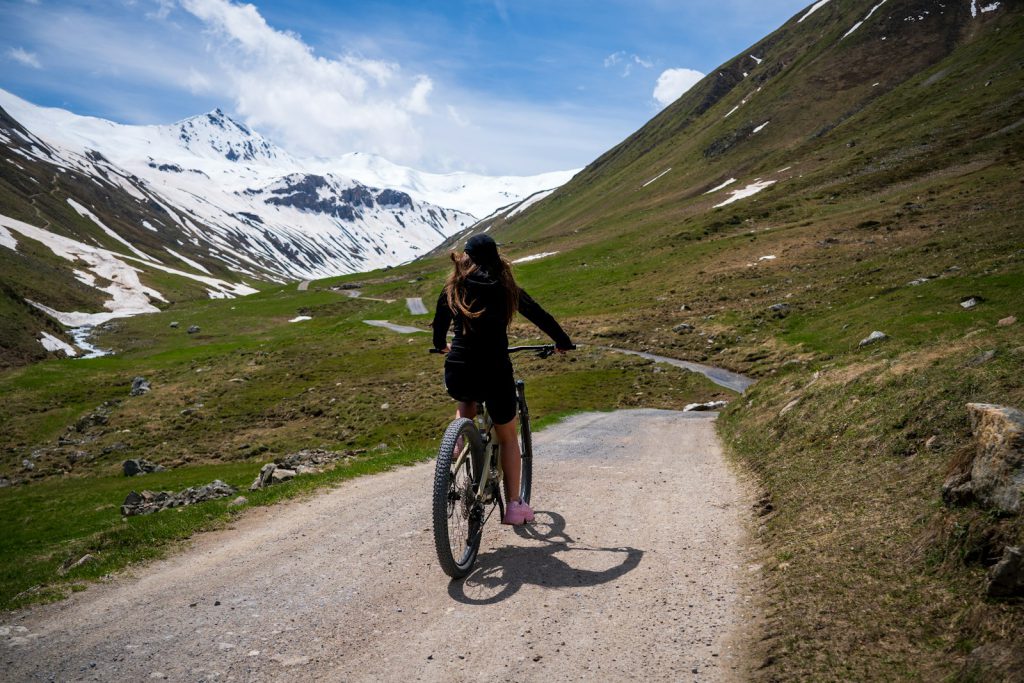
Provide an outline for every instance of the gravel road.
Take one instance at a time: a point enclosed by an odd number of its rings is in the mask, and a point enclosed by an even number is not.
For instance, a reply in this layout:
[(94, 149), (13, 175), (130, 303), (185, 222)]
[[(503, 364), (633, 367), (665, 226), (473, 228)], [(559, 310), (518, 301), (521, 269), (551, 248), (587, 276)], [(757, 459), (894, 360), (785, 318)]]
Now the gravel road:
[(488, 523), (475, 572), (461, 582), (449, 582), (437, 566), (430, 527), (431, 463), (355, 480), (312, 498), (249, 511), (230, 529), (200, 535), (183, 551), (58, 602), (0, 616), (4, 680), (347, 681), (372, 680), (648, 680), (697, 681), (742, 680), (747, 666), (740, 646), (751, 621), (752, 583), (744, 524), (751, 498), (726, 465), (714, 429), (714, 414), (640, 410), (575, 416), (536, 435), (535, 525), (515, 529)]

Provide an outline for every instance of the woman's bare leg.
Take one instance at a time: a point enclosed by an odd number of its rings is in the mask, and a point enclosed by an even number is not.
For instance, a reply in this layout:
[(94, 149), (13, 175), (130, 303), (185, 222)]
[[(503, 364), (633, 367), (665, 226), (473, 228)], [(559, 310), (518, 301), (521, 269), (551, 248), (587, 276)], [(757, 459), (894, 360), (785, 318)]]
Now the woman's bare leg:
[(500, 425), (495, 425), (495, 429), (500, 446), (506, 498), (510, 502), (519, 500), (520, 494), (521, 452), (516, 429), (516, 420), (514, 417), (510, 422)]

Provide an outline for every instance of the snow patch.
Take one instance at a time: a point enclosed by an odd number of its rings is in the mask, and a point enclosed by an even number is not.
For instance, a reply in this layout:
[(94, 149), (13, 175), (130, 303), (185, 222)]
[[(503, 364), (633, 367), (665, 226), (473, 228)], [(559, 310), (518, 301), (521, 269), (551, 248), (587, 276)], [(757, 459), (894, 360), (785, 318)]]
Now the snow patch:
[(768, 261), (777, 259), (777, 255), (766, 255), (758, 258), (758, 261)]
[(758, 64), (762, 63), (763, 62), (763, 58), (759, 58), (751, 54), (747, 55), (752, 59)]
[(801, 23), (811, 15), (823, 6), (829, 2), (829, 0), (818, 0), (815, 4), (811, 6), (805, 14), (799, 19), (797, 23)]
[(552, 252), (545, 252), (527, 256), (511, 261), (511, 263), (516, 264), (533, 261), (553, 255), (559, 253), (557, 250)]
[(670, 166), (669, 168), (662, 172), (657, 175), (646, 182), (642, 186), (641, 184), (641, 189), (651, 184), (662, 177), (673, 169)]
[(770, 122), (770, 120), (759, 125), (753, 129), (752, 133), (756, 133), (760, 131), (766, 127)]
[(159, 232), (157, 231), (159, 230), (146, 220), (142, 220), (142, 226), (147, 229), (154, 232)]
[(855, 31), (874, 14), (875, 11), (885, 4), (886, 0), (882, 0), (879, 3), (872, 7), (872, 8), (863, 19), (857, 22), (842, 36), (840, 40), (844, 39)]
[(67, 198), (67, 203), (78, 213), (82, 216), (90, 219), (97, 225), (107, 234), (127, 247), (134, 253), (146, 261), (153, 261), (152, 257), (139, 250), (133, 245), (104, 224), (99, 218), (88, 209), (71, 198)]
[(8, 248), (12, 250), (16, 250), (17, 242), (13, 235), (5, 228), (0, 224), (0, 245)]
[(995, 2), (979, 7), (977, 4), (977, 0), (971, 0), (971, 14), (972, 18), (975, 17), (980, 13), (985, 13), (994, 11), (1000, 7), (1001, 3), (999, 2)]
[[(107, 311), (98, 313), (62, 312), (33, 301), (27, 301), (69, 327), (95, 326), (110, 319), (160, 311), (149, 300), (167, 301), (159, 291), (142, 284), (139, 278), (140, 269), (121, 259), (141, 261), (145, 266), (202, 282), (226, 295), (253, 294), (256, 290), (243, 284), (234, 284), (210, 277), (201, 276), (177, 270), (152, 261), (146, 261), (82, 243), (47, 231), (0, 214), (0, 227), (17, 232), (46, 246), (58, 256), (77, 264), (82, 263), (90, 273), (79, 270), (74, 271), (77, 279), (112, 296), (104, 305)], [(95, 286), (97, 276), (110, 283), (104, 286)]]
[(78, 353), (76, 349), (62, 340), (44, 331), (40, 333), (43, 337), (38, 340), (47, 351), (63, 351), (68, 357), (76, 357)]
[(731, 177), (717, 186), (705, 192), (704, 194), (710, 194), (722, 189), (735, 182), (736, 182), (737, 178)]
[(514, 216), (524, 211), (531, 206), (551, 195), (556, 190), (553, 188), (533, 194), (523, 201), (512, 211), (508, 214), (508, 218)]
[(311, 320), (314, 319), (310, 316), (300, 315), (290, 320), (289, 319), (288, 323), (293, 323)]
[(755, 194), (775, 183), (775, 180), (765, 180), (763, 181), (756, 181), (741, 189), (732, 191), (731, 196), (721, 203), (714, 206), (713, 208), (718, 208), (732, 203), (741, 199), (746, 198)]
[(206, 274), (210, 274), (209, 270), (199, 263), (190, 259), (167, 247), (164, 247), (166, 251), (188, 265)]
[(727, 118), (737, 110), (740, 106), (741, 105), (736, 105), (722, 118)]

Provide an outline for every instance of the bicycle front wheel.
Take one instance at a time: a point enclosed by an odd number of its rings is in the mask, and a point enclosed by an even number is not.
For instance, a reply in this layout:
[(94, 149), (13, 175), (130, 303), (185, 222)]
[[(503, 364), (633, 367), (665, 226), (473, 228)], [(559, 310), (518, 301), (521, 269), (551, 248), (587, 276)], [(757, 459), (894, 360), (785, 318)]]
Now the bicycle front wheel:
[(461, 578), (468, 574), (477, 556), (485, 517), (483, 504), (476, 498), (475, 485), (479, 480), (483, 449), (479, 433), (472, 421), (465, 418), (459, 418), (450, 423), (443, 436), (436, 461), (432, 500), (433, 532), (439, 562), (444, 572), (453, 578)]

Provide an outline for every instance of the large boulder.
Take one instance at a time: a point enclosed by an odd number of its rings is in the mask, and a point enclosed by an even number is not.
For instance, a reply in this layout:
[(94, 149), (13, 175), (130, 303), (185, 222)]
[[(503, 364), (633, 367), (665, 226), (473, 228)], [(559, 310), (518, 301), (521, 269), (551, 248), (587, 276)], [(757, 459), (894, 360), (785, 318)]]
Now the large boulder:
[(263, 489), (273, 483), (272, 476), (277, 467), (276, 463), (268, 463), (263, 466), (253, 483), (251, 484), (250, 489), (252, 491)]
[(149, 392), (151, 388), (150, 382), (145, 378), (140, 376), (134, 378), (132, 384), (130, 391), (130, 396), (139, 396)]
[(122, 465), (125, 476), (135, 476), (148, 473), (166, 471), (162, 465), (156, 464), (144, 459), (130, 459), (124, 461)]
[(988, 596), (994, 598), (1013, 598), (1024, 597), (1024, 554), (1021, 547), (1006, 547), (1003, 556), (997, 564), (993, 566), (989, 574), (989, 581), (987, 589)]
[(942, 488), (942, 497), (948, 505), (963, 505), (975, 500), (999, 513), (1009, 515), (1020, 514), (1024, 509), (1022, 502), (1024, 495), (1024, 412), (1012, 407), (970, 402), (967, 406), (976, 445), (975, 452), (970, 461), (947, 479)]
[(971, 490), (978, 500), (1004, 514), (1019, 514), (1022, 510), (1022, 496), (1024, 492), (1024, 412), (1012, 407), (978, 403), (967, 404), (977, 448), (970, 471)]

